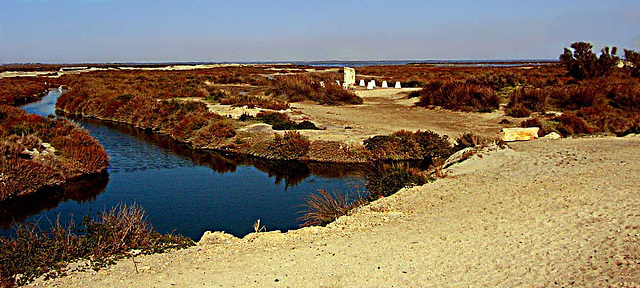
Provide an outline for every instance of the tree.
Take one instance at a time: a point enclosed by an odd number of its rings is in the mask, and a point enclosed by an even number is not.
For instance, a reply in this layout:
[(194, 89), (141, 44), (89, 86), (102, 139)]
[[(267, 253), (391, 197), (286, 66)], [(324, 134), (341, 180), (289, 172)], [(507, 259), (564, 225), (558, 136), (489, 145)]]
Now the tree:
[(591, 78), (605, 76), (610, 74), (612, 70), (617, 64), (620, 58), (616, 56), (618, 48), (614, 47), (611, 50), (608, 46), (601, 50), (601, 54), (599, 58), (592, 51), (592, 44), (585, 42), (576, 42), (571, 44), (573, 51), (568, 48), (564, 48), (564, 53), (560, 57), (560, 62), (565, 65), (570, 75), (579, 81), (587, 78)]
[(625, 49), (624, 51), (625, 53), (624, 57), (625, 59), (628, 63), (627, 65), (631, 66), (631, 75), (634, 77), (640, 77), (640, 53), (634, 51)]

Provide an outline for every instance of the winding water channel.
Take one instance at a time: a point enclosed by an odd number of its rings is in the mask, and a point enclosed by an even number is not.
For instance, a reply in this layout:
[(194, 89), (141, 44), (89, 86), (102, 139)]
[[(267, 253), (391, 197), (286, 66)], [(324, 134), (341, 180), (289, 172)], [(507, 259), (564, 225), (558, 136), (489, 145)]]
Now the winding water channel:
[[(238, 155), (225, 155), (218, 152), (193, 150), (165, 136), (150, 133), (126, 125), (88, 119), (72, 119), (91, 133), (105, 148), (110, 158), (110, 165), (106, 174), (80, 180), (60, 189), (53, 189), (37, 196), (5, 203), (0, 208), (0, 236), (12, 233), (11, 224), (37, 221), (44, 229), (60, 215), (61, 222), (66, 223), (72, 216), (77, 224), (90, 212), (95, 213), (109, 209), (120, 203), (128, 204), (138, 203), (148, 211), (148, 219), (158, 232), (165, 233), (174, 231), (197, 241), (205, 230), (225, 231), (238, 236), (243, 236), (253, 231), (253, 224), (258, 218), (268, 230), (288, 230), (298, 228), (305, 198), (319, 189), (348, 191), (364, 184), (362, 166), (272, 161)], [(39, 101), (22, 106), (25, 111), (43, 116), (55, 115), (55, 103), (61, 92), (54, 89)]]

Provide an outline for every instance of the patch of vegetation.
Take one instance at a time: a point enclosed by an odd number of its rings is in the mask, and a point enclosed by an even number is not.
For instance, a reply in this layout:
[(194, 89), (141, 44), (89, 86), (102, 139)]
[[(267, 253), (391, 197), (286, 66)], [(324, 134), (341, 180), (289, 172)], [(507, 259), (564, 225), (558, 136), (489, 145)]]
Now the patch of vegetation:
[(283, 113), (273, 112), (261, 112), (256, 115), (256, 120), (267, 124), (272, 125), (272, 129), (277, 130), (319, 130), (319, 128), (313, 123), (307, 120), (297, 123), (290, 119), (289, 116)]
[(405, 163), (394, 163), (390, 164), (378, 163), (372, 166), (371, 170), (366, 176), (367, 182), (366, 186), (368, 193), (368, 199), (372, 201), (382, 197), (386, 197), (391, 195), (403, 188), (417, 185), (421, 185), (434, 180), (434, 179), (427, 176), (417, 168), (414, 168)]
[(0, 105), (16, 105), (20, 103), (25, 103), (37, 99), (46, 94), (48, 89), (57, 86), (52, 83), (53, 80), (49, 78), (37, 77), (13, 77), (9, 78), (0, 78)]
[(289, 108), (289, 103), (286, 101), (277, 99), (270, 97), (261, 97), (252, 95), (248, 95), (244, 94), (242, 95), (238, 94), (240, 95), (228, 96), (220, 99), (220, 104), (231, 105), (235, 107), (239, 107), (246, 106), (249, 108), (253, 108), (255, 107), (274, 110), (284, 110)]
[(330, 105), (361, 104), (364, 101), (352, 91), (343, 89), (342, 86), (337, 84), (334, 79), (320, 76), (312, 76), (308, 74), (301, 74), (303, 75), (279, 76), (274, 80), (272, 90), (273, 94), (289, 102), (298, 102), (308, 100), (318, 102), (319, 104)]
[(338, 191), (330, 192), (321, 188), (317, 193), (309, 196), (305, 201), (306, 209), (300, 212), (304, 215), (298, 219), (304, 223), (300, 226), (323, 226), (334, 221), (341, 216), (345, 215), (354, 208), (361, 205), (366, 202), (358, 192), (357, 196), (350, 198), (349, 194)]
[(473, 83), (469, 81), (462, 82), (460, 81), (434, 81), (428, 83), (419, 93), (420, 101), (415, 105), (426, 107), (435, 106), (439, 106), (449, 110), (462, 111), (491, 112), (499, 107), (500, 99), (492, 88), (486, 85)]
[(29, 114), (18, 108), (0, 105), (0, 200), (29, 194), (48, 186), (56, 186), (81, 175), (99, 173), (105, 170), (108, 164), (108, 157), (103, 147), (84, 130), (62, 119), (52, 119)]
[(425, 160), (430, 161), (435, 157), (445, 158), (453, 153), (452, 148), (447, 136), (443, 136), (431, 131), (421, 131), (413, 132), (401, 130), (389, 135), (379, 136), (375, 136), (364, 141), (365, 149), (371, 152), (375, 159), (394, 160)]
[(249, 152), (252, 155), (269, 159), (293, 160), (298, 159), (306, 155), (309, 150), (310, 142), (308, 138), (295, 131), (285, 131), (283, 136), (277, 133), (274, 134), (274, 138), (269, 141), (256, 144), (252, 146)]
[(170, 249), (185, 248), (194, 245), (193, 241), (185, 237), (170, 234), (162, 235), (154, 231), (146, 219), (146, 213), (139, 205), (119, 205), (109, 210), (98, 214), (97, 220), (87, 216), (80, 227), (76, 227), (72, 221), (66, 226), (62, 225), (58, 219), (52, 229), (47, 232), (40, 231), (35, 224), (24, 224), (18, 225), (15, 236), (9, 237), (0, 237), (0, 281), (7, 286), (18, 285), (23, 285), (42, 275), (53, 277), (64, 273), (64, 269), (69, 263), (83, 259), (88, 260), (91, 268), (97, 270), (108, 265), (121, 258), (134, 255), (129, 252), (133, 249), (138, 249), (144, 254), (158, 253)]

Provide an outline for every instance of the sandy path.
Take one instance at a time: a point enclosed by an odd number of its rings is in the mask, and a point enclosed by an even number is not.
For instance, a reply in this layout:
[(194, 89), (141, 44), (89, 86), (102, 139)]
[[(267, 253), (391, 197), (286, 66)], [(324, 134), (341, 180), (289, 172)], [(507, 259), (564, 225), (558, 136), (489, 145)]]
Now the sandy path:
[(554, 141), (537, 140), (532, 142), (512, 144), (512, 148), (473, 158), (451, 169), (451, 176), (423, 186), (405, 190), (360, 209), (354, 215), (342, 218), (325, 228), (307, 228), (287, 233), (269, 233), (251, 234), (244, 238), (208, 242), (186, 250), (137, 258), (139, 274), (135, 271), (131, 258), (100, 272), (71, 273), (71, 276), (33, 284), (57, 287), (250, 287), (440, 287), (444, 286), (507, 287), (521, 286), (638, 287), (640, 279), (640, 194), (637, 184), (640, 179), (640, 138), (624, 138), (569, 139)]

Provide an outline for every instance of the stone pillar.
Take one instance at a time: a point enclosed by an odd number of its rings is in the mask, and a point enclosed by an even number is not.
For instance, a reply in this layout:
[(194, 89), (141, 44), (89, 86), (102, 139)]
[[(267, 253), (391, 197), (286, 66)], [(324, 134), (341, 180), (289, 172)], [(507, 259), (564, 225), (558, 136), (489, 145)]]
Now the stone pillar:
[(375, 84), (371, 81), (370, 81), (367, 86), (367, 90), (372, 90), (374, 88)]
[(355, 77), (356, 74), (355, 69), (347, 67), (344, 67), (344, 77), (343, 82), (348, 85), (355, 85), (356, 82)]
[(370, 82), (370, 85), (372, 85), (372, 87), (376, 87), (376, 82), (373, 78)]
[(363, 79), (361, 79), (359, 83), (359, 86), (363, 87), (367, 85), (365, 85), (365, 80)]
[(401, 89), (401, 83), (398, 81), (396, 81), (395, 84), (395, 88), (397, 89)]
[(388, 88), (388, 84), (386, 80), (382, 82), (382, 86), (380, 87), (384, 88)]

